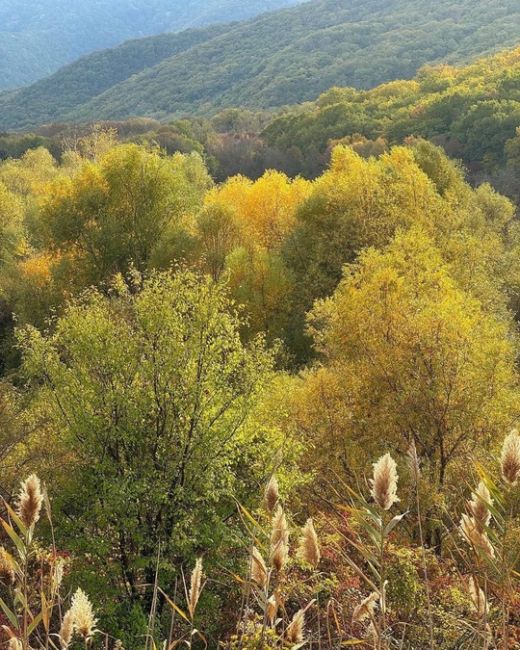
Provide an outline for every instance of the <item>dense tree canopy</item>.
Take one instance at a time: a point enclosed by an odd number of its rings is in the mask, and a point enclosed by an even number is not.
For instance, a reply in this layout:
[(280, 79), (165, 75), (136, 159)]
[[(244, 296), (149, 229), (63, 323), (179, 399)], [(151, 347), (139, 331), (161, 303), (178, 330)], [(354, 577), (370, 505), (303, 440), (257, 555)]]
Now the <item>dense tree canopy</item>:
[[(138, 115), (164, 119), (189, 115), (208, 115), (230, 107), (243, 106), (253, 110), (283, 106), (313, 99), (332, 86), (350, 86), (364, 89), (400, 78), (411, 79), (423, 64), (460, 63), (517, 43), (520, 15), (516, 0), (504, 0), (499, 4), (478, 0), (439, 0), (433, 4), (420, 0), (378, 0), (374, 2), (333, 0), (314, 0), (242, 23), (196, 32), (183, 32), (177, 37), (163, 36), (125, 44), (119, 48), (94, 54), (29, 87), (0, 97), (0, 129), (28, 127), (63, 120), (121, 119)], [(334, 137), (333, 122), (355, 126), (354, 133), (360, 133), (365, 113), (356, 106), (343, 104), (326, 109), (329, 128), (325, 137)], [(251, 4), (242, 0), (225, 0), (235, 9)], [(283, 4), (280, 0), (262, 3), (267, 8)], [(150, 7), (163, 4), (165, 0), (154, 0)], [(406, 84), (397, 84), (393, 89), (406, 88)], [(97, 4), (104, 8), (109, 6), (106, 1)], [(308, 156), (313, 152), (305, 148), (304, 155)], [(194, 3), (179, 3), (191, 8)]]
[[(462, 166), (431, 142), (414, 137), (399, 146), (354, 138), (331, 147), (329, 167), (312, 181), (270, 170), (253, 179), (242, 175), (214, 182), (199, 151), (172, 154), (147, 140), (156, 123), (138, 120), (117, 129), (98, 127), (91, 133), (63, 130), (58, 159), (42, 146), (0, 163), (0, 316), (2, 489), (9, 492), (20, 468), (30, 462), (57, 492), (54, 502), (61, 545), (84, 560), (74, 564), (73, 580), (81, 578), (104, 613), (102, 625), (138, 648), (151, 602), (160, 610), (169, 601), (153, 599), (154, 576), (170, 592), (197, 555), (226, 577), (241, 570), (240, 552), (255, 534), (262, 545), (261, 525), (270, 517), (253, 509), (267, 479), (276, 471), (283, 489), (295, 487), (296, 520), (325, 508), (324, 527), (345, 508), (339, 483), (364, 484), (366, 470), (377, 456), (389, 450), (399, 461), (404, 483), (413, 491), (409, 469), (402, 469), (411, 440), (421, 459), (421, 477), (415, 479), (425, 507), (418, 523), (408, 524), (408, 545), (424, 536), (437, 552), (442, 574), (452, 528), (446, 508), (461, 509), (461, 491), (467, 482), (468, 460), (486, 462), (519, 414), (517, 325), (520, 301), (519, 233), (515, 205), (486, 183), (474, 188), (467, 183)], [(223, 635), (222, 611), (239, 596), (223, 579), (211, 584), (208, 623)], [(171, 127), (188, 139), (215, 137), (203, 122), (181, 122)], [(338, 596), (336, 577), (321, 588)], [(352, 533), (350, 519), (341, 517), (335, 525)], [(334, 91), (335, 98), (350, 97), (350, 91)], [(297, 560), (288, 571), (307, 570)], [(334, 560), (335, 571), (350, 570)], [(394, 600), (395, 611), (409, 611)]]
[[(65, 2), (58, 0), (4, 0), (0, 8), (0, 89), (21, 87), (46, 76), (83, 55), (98, 50), (115, 46), (127, 40), (165, 32), (177, 32), (190, 28), (245, 19), (263, 12), (294, 4), (298, 0), (206, 0), (174, 1), (156, 0), (128, 2), (124, 0), (101, 0), (95, 3), (72, 0)], [(164, 53), (159, 46), (167, 41), (159, 36), (152, 46), (149, 40), (132, 44), (142, 55), (150, 57), (143, 66), (152, 64), (171, 53), (168, 49)], [(127, 74), (131, 74), (132, 64), (128, 61), (122, 66)]]
[(255, 409), (272, 373), (272, 356), (258, 340), (245, 348), (238, 336), (240, 321), (230, 306), (224, 287), (188, 272), (156, 274), (130, 291), (121, 280), (113, 285), (108, 298), (93, 290), (67, 308), (49, 337), (30, 329), (22, 332), (25, 373), (41, 384), (38, 401), (60, 436), (56, 443), (69, 460), (62, 476), (65, 512), (72, 544), (78, 531), (87, 532), (89, 540), (104, 532), (90, 548), (96, 557), (95, 571), (106, 565), (104, 558), (111, 556), (111, 568), (103, 568), (98, 580), (126, 590), (132, 600), (140, 599), (140, 573), (145, 570), (147, 582), (153, 582), (154, 560), (159, 540), (172, 566), (186, 561), (196, 549), (216, 542), (227, 534), (224, 520), (234, 512), (233, 495), (240, 494), (246, 504), (247, 494), (256, 491), (273, 451), (282, 441), (254, 424)]

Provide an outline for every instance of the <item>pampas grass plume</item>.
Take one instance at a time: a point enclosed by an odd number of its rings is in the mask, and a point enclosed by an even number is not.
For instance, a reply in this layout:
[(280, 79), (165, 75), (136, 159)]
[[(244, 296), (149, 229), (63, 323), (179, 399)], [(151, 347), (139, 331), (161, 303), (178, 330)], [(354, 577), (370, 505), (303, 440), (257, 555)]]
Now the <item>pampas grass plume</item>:
[(80, 636), (82, 636), (84, 640), (89, 640), (95, 632), (96, 619), (95, 619), (92, 605), (87, 595), (79, 588), (78, 588), (73, 597), (70, 611), (74, 624), (74, 628)]
[(64, 617), (59, 631), (59, 637), (60, 643), (62, 650), (66, 650), (69, 646), (72, 640), (74, 632), (75, 621), (74, 620), (74, 612), (72, 608), (66, 612)]
[(267, 567), (261, 554), (257, 548), (253, 547), (251, 554), (250, 565), (250, 571), (251, 579), (260, 587), (264, 589), (267, 583), (268, 575)]
[(35, 474), (31, 474), (21, 485), (18, 501), (18, 515), (26, 527), (29, 528), (35, 525), (39, 519), (43, 502), (43, 494), (39, 478)]
[(471, 598), (474, 609), (477, 614), (479, 618), (484, 618), (488, 613), (489, 607), (488, 602), (484, 593), (473, 576), (471, 576), (469, 580), (468, 587), (468, 591)]
[(397, 494), (397, 486), (398, 476), (395, 462), (388, 452), (378, 460), (374, 465), (374, 473), (371, 481), (372, 487), (372, 495), (376, 503), (384, 510), (389, 510), (393, 504), (399, 501)]
[(482, 552), (489, 557), (494, 558), (495, 556), (495, 551), (485, 532), (480, 531), (474, 518), (464, 513), (461, 518), (460, 527), (460, 531), (462, 536), (469, 545)]
[(486, 485), (483, 481), (480, 481), (476, 490), (472, 495), (472, 500), (468, 502), (468, 508), (479, 532), (483, 532), (490, 522), (491, 516), (489, 509), (493, 502), (489, 491)]
[(202, 567), (202, 558), (198, 558), (196, 562), (194, 569), (192, 573), (188, 601), (188, 607), (192, 620), (194, 617), (202, 587), (203, 568)]
[(374, 614), (375, 604), (379, 600), (379, 596), (377, 592), (372, 592), (369, 596), (362, 601), (354, 610), (352, 618), (353, 622), (362, 622), (367, 619), (372, 619)]
[(271, 595), (267, 602), (266, 611), (267, 618), (271, 626), (273, 626), (275, 622), (278, 610), (278, 602), (275, 596)]
[(277, 571), (281, 571), (287, 561), (289, 549), (289, 531), (285, 513), (279, 504), (272, 518), (272, 528), (270, 541), (271, 547), (271, 552), (270, 559), (271, 563)]
[(314, 568), (319, 564), (321, 556), (318, 537), (313, 524), (312, 518), (309, 518), (302, 530), (298, 552), (299, 558)]
[(15, 579), (14, 563), (13, 559), (9, 553), (8, 553), (4, 547), (0, 547), (0, 580), (6, 585), (10, 585), (14, 583)]
[(501, 456), (501, 468), (503, 479), (510, 485), (516, 485), (517, 482), (520, 475), (520, 437), (517, 430), (515, 428), (505, 439), (503, 444)]
[(273, 475), (270, 480), (265, 490), (264, 496), (264, 500), (266, 508), (269, 513), (273, 513), (274, 510), (279, 499), (279, 487), (278, 482), (275, 476)]
[(300, 609), (293, 617), (286, 631), (286, 638), (287, 642), (294, 645), (303, 642), (304, 629), (305, 621), (305, 613), (303, 609)]

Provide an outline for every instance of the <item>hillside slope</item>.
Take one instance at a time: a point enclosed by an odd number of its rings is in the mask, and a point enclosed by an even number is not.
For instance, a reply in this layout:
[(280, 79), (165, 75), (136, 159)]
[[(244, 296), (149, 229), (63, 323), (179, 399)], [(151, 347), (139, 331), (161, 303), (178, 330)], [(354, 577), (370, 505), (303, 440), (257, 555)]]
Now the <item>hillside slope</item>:
[(95, 2), (82, 0), (1, 0), (0, 5), (0, 89), (13, 88), (31, 83), (52, 73), (62, 66), (89, 52), (114, 46), (130, 39), (213, 24), (247, 19), (260, 13), (277, 9), (294, 4), (300, 0), (99, 0)]
[[(65, 83), (70, 90), (82, 87), (87, 69), (96, 63), (108, 70), (119, 55), (117, 50), (98, 54), (97, 59), (87, 58), (33, 87), (0, 98), (0, 128), (22, 128), (56, 120), (79, 121), (101, 119), (119, 119), (135, 115), (141, 115), (165, 119), (185, 114), (208, 115), (228, 106), (238, 105), (254, 108), (276, 107), (308, 100), (334, 85), (368, 88), (395, 78), (411, 78), (422, 64), (444, 61), (459, 62), (516, 44), (520, 30), (520, 8), (517, 0), (507, 0), (497, 3), (486, 0), (439, 0), (434, 4), (420, 0), (315, 0), (304, 4), (216, 30), (212, 36), (200, 35), (190, 44), (188, 36), (176, 53), (108, 87), (98, 94), (94, 86), (83, 96), (60, 98), (59, 91)], [(128, 59), (139, 59), (131, 51), (137, 44), (126, 44)], [(111, 60), (102, 64), (105, 55)], [(152, 38), (147, 46), (154, 47)]]
[[(57, 73), (26, 88), (0, 95), (0, 127), (24, 125), (26, 120), (32, 124), (44, 123), (59, 118), (133, 75), (153, 66), (165, 59), (182, 52), (227, 30), (227, 26), (215, 26), (204, 29), (187, 30), (178, 34), (168, 34), (129, 41), (118, 47), (91, 54), (70, 65), (63, 68)], [(9, 110), (13, 111), (12, 119), (9, 114)], [(12, 124), (13, 117), (16, 123)]]
[[(304, 166), (311, 158), (308, 153), (322, 154), (335, 142), (348, 138), (367, 148), (381, 138), (391, 144), (402, 143), (408, 136), (417, 136), (433, 140), (443, 145), (449, 153), (472, 167), (493, 169), (505, 165), (511, 153), (518, 159), (518, 143), (511, 149), (513, 138), (520, 139), (520, 47), (488, 57), (484, 57), (465, 67), (441, 66), (423, 68), (415, 79), (387, 83), (367, 91), (356, 91), (351, 88), (333, 88), (321, 95), (315, 102), (294, 108), (275, 118), (262, 134), (269, 145), (283, 151), (300, 152)], [(300, 172), (310, 173), (308, 168), (300, 168)]]

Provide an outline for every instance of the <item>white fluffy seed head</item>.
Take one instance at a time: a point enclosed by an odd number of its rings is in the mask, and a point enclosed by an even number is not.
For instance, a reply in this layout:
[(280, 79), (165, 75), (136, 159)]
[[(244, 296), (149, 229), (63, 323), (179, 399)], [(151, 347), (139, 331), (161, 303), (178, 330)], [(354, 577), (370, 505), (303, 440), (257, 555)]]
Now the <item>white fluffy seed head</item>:
[(397, 484), (398, 480), (397, 467), (395, 462), (388, 452), (378, 460), (374, 465), (373, 479), (371, 479), (372, 490), (371, 493), (376, 503), (384, 510), (389, 510), (399, 499), (397, 496)]

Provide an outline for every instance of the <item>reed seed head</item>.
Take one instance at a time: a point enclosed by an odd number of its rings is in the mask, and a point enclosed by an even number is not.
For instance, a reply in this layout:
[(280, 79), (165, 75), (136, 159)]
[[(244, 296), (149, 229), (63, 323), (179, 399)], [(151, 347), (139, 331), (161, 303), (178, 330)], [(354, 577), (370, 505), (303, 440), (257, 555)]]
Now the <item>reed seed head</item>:
[(250, 564), (250, 572), (251, 578), (260, 588), (265, 588), (268, 578), (268, 573), (266, 565), (262, 556), (258, 549), (254, 546), (251, 553)]
[(282, 541), (288, 546), (289, 538), (289, 530), (285, 514), (281, 506), (278, 505), (272, 519), (271, 539), (270, 539), (272, 548)]
[(285, 513), (279, 504), (272, 518), (272, 526), (270, 542), (271, 551), (270, 556), (270, 561), (272, 565), (277, 571), (281, 571), (285, 565), (288, 558), (289, 548), (289, 531)]
[(74, 632), (75, 623), (74, 616), (74, 612), (71, 607), (65, 614), (59, 631), (59, 635), (60, 645), (63, 650), (67, 650), (72, 640)]
[(289, 547), (285, 544), (283, 540), (280, 540), (276, 546), (272, 549), (270, 557), (270, 562), (272, 566), (276, 571), (281, 572), (285, 566), (288, 560), (289, 554)]
[(270, 625), (273, 626), (276, 620), (278, 609), (278, 602), (275, 596), (271, 595), (267, 602), (266, 609), (266, 614)]
[(11, 637), (11, 638), (8, 643), (8, 650), (23, 650), (23, 647), (21, 641), (16, 637)]
[(491, 518), (491, 514), (489, 508), (493, 502), (489, 490), (484, 482), (480, 481), (476, 490), (472, 495), (472, 500), (468, 502), (468, 508), (479, 531), (483, 532), (490, 522)]
[(193, 619), (195, 614), (200, 595), (202, 588), (203, 569), (202, 564), (202, 558), (198, 558), (196, 562), (194, 569), (191, 576), (190, 588), (188, 598), (188, 607), (191, 618)]
[(274, 474), (269, 481), (266, 487), (264, 495), (264, 500), (266, 508), (269, 513), (273, 513), (274, 510), (279, 499), (279, 487), (278, 482)]
[(352, 619), (354, 623), (357, 622), (362, 622), (368, 619), (373, 619), (374, 615), (375, 606), (379, 598), (379, 594), (376, 592), (372, 592), (369, 596), (362, 601), (354, 610)]
[(372, 487), (372, 495), (377, 504), (384, 510), (389, 510), (393, 504), (399, 501), (397, 494), (397, 489), (398, 475), (395, 461), (388, 452), (378, 460), (374, 465), (374, 475), (371, 481)]
[(468, 590), (473, 606), (474, 610), (479, 618), (484, 618), (488, 614), (489, 610), (489, 605), (486, 597), (483, 591), (479, 586), (477, 582), (473, 576), (471, 576), (468, 583)]
[(520, 475), (520, 436), (515, 428), (505, 439), (503, 444), (501, 456), (501, 465), (502, 477), (508, 484), (512, 486), (516, 484)]
[(0, 547), (0, 581), (8, 586), (13, 584), (15, 580), (14, 560), (11, 555), (7, 552), (5, 548)]
[(495, 558), (495, 552), (486, 533), (479, 530), (478, 525), (474, 518), (464, 513), (461, 518), (460, 527), (461, 534), (464, 540), (477, 551), (481, 551), (490, 558)]
[(18, 500), (18, 515), (26, 527), (29, 528), (35, 525), (39, 519), (43, 502), (43, 494), (39, 478), (34, 473), (22, 482)]
[(320, 561), (321, 555), (318, 537), (313, 524), (312, 518), (309, 518), (302, 530), (298, 552), (299, 558), (314, 568), (316, 568)]
[(288, 643), (293, 644), (298, 644), (303, 642), (304, 638), (305, 615), (305, 611), (301, 608), (293, 617), (286, 631), (286, 639)]
[(97, 621), (94, 616), (93, 607), (87, 595), (86, 595), (79, 587), (73, 596), (70, 610), (72, 618), (74, 622), (74, 630), (87, 642), (94, 634)]

